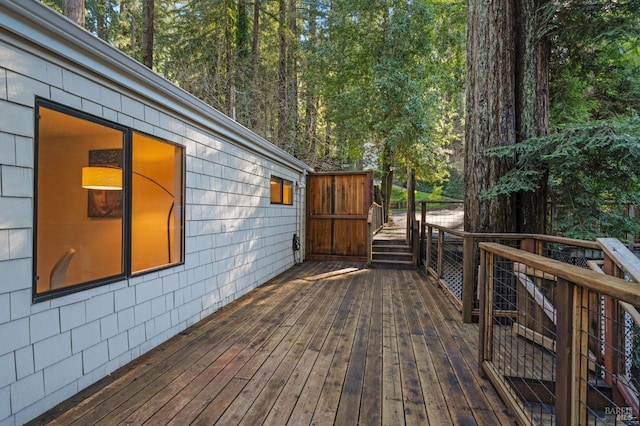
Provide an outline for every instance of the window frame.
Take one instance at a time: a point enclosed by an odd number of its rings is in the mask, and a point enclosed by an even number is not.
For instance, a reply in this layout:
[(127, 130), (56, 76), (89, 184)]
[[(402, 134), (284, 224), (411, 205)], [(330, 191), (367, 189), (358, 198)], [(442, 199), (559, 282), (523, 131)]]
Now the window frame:
[[(282, 178), (275, 175), (271, 175), (270, 180), (270, 201), (272, 205), (281, 205), (294, 206), (294, 194), (293, 181)], [(278, 185), (279, 191), (279, 201), (273, 201), (274, 190), (273, 186), (274, 182)], [(290, 202), (286, 202), (285, 191), (285, 187), (291, 187)]]
[[(186, 189), (186, 150), (184, 146), (158, 137), (139, 130), (135, 128), (110, 121), (106, 119), (59, 103), (46, 98), (36, 97), (34, 109), (34, 157), (33, 204), (32, 291), (32, 299), (33, 303), (41, 302), (154, 272), (179, 266), (185, 264), (186, 217), (185, 213)], [(76, 118), (123, 132), (122, 199), (122, 233), (121, 237), (122, 263), (122, 272), (117, 274), (38, 293), (38, 232), (39, 192), (38, 183), (40, 168), (39, 160), (40, 133), (40, 108), (44, 108)], [(179, 148), (179, 160), (180, 170), (174, 172), (174, 177), (179, 172), (180, 186), (180, 196), (175, 198), (175, 208), (180, 210), (179, 216), (180, 226), (179, 234), (180, 238), (179, 247), (180, 260), (169, 264), (165, 264), (137, 272), (132, 272), (132, 218), (133, 188), (132, 184), (133, 164), (133, 137), (135, 133), (149, 137), (166, 144)]]

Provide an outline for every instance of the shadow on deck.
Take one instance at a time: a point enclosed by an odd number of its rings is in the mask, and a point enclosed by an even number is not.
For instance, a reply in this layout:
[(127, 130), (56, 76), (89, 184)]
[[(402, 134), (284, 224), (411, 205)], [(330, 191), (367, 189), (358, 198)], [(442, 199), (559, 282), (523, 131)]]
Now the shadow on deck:
[(360, 264), (336, 262), (307, 262), (288, 271), (183, 332), (35, 420), (31, 424), (204, 424), (270, 424), (322, 425), (387, 424), (514, 424), (513, 419), (488, 381), (478, 376), (477, 346), (478, 324), (463, 324), (459, 314), (437, 286), (416, 272), (404, 270), (366, 269)]

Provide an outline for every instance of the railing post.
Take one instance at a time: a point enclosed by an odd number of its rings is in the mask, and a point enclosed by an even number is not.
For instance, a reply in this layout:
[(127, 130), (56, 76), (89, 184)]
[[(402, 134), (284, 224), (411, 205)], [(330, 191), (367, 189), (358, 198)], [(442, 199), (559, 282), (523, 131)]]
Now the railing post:
[(556, 305), (557, 313), (556, 336), (556, 370), (555, 405), (556, 425), (561, 426), (569, 426), (575, 424), (577, 402), (574, 397), (575, 370), (574, 341), (574, 316), (575, 312), (574, 297), (575, 289), (573, 283), (558, 278), (556, 290)]
[(419, 230), (420, 224), (418, 221), (414, 221), (412, 232), (413, 254), (413, 264), (416, 268), (420, 263), (420, 245)]
[(411, 170), (407, 184), (407, 217), (406, 238), (409, 243), (413, 230), (414, 223), (416, 219), (415, 214), (415, 170)]
[(421, 230), (421, 237), (424, 241), (425, 235), (426, 215), (427, 210), (426, 207), (427, 203), (423, 200), (421, 203), (421, 225), (422, 223)]
[(373, 223), (372, 225), (374, 215), (375, 213), (373, 205), (369, 210), (367, 224), (367, 265), (371, 265), (372, 261), (372, 255), (373, 233)]
[[(421, 233), (420, 242), (420, 247), (421, 247), (420, 251), (421, 257), (422, 255), (422, 246), (426, 239), (426, 202), (422, 201), (424, 202), (421, 202), (421, 216), (420, 235)], [(425, 251), (425, 256), (426, 254), (426, 249)], [(425, 264), (426, 266), (426, 262), (425, 260)]]
[(478, 353), (479, 371), (484, 377), (484, 363), (492, 360), (493, 322), (493, 305), (492, 301), (493, 293), (493, 253), (480, 249), (479, 294), (479, 330)]
[(444, 232), (441, 228), (438, 231), (438, 244), (437, 261), (436, 270), (438, 279), (442, 278), (443, 270), (442, 265), (443, 267), (444, 249)]
[(462, 315), (464, 324), (473, 322), (473, 312), (475, 300), (474, 288), (475, 284), (475, 276), (474, 272), (475, 266), (475, 248), (474, 237), (470, 234), (465, 234), (463, 241), (463, 261), (462, 284)]
[[(620, 318), (617, 300), (609, 296), (603, 296), (603, 306), (604, 310), (603, 314), (604, 318), (604, 350), (603, 361), (605, 373), (604, 380), (612, 389), (614, 393), (613, 400), (618, 400), (616, 381), (616, 377), (618, 373), (619, 361), (618, 351), (620, 339), (618, 326)], [(611, 257), (605, 254), (603, 269), (605, 274), (617, 277), (624, 276), (623, 272), (621, 271)]]
[(575, 311), (574, 316), (575, 320), (574, 327), (574, 356), (575, 370), (574, 379), (575, 393), (573, 402), (577, 424), (587, 424), (587, 416), (589, 372), (589, 364), (593, 362), (590, 358), (589, 351), (589, 338), (585, 338), (583, 333), (588, 333), (591, 325), (590, 316), (591, 306), (592, 303), (589, 290), (575, 285)]
[(522, 240), (520, 245), (522, 250), (532, 253), (534, 253), (538, 254), (536, 250), (536, 240), (529, 238)]
[(431, 257), (432, 259), (432, 251), (433, 229), (432, 225), (427, 227), (426, 246), (426, 257), (425, 268), (428, 273), (428, 268), (433, 267)]

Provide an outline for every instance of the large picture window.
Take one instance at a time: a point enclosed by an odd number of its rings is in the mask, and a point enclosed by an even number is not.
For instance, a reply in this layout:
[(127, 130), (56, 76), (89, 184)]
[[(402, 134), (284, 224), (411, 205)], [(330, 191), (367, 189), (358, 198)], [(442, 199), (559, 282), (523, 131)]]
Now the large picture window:
[(36, 126), (37, 143), (36, 154), (36, 212), (34, 279), (34, 300), (43, 300), (87, 287), (115, 281), (124, 277), (183, 263), (184, 219), (184, 153), (181, 147), (116, 124), (43, 100), (38, 100)]
[(293, 205), (293, 182), (272, 175), (270, 184), (271, 188), (271, 204), (278, 204)]

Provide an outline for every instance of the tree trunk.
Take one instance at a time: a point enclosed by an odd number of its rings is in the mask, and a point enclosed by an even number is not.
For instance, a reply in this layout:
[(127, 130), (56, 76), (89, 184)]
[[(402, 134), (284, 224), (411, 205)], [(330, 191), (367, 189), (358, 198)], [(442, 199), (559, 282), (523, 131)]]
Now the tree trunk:
[(510, 0), (489, 2), (478, 0), (468, 0), (467, 43), (467, 85), (465, 163), (465, 230), (471, 232), (514, 232), (516, 228), (515, 201), (512, 197), (500, 197), (489, 200), (483, 199), (483, 193), (512, 167), (514, 159), (498, 159), (486, 157), (485, 151), (492, 147), (515, 144), (515, 99), (514, 95), (515, 79), (515, 58), (514, 11)]
[(255, 128), (259, 120), (253, 117), (253, 114), (257, 115), (257, 100), (259, 92), (258, 91), (258, 81), (260, 70), (260, 55), (259, 51), (260, 39), (260, 22), (261, 0), (255, 0), (253, 10), (253, 23), (252, 34), (251, 57), (251, 95), (248, 107), (249, 111), (248, 118), (248, 128)]
[(287, 101), (287, 39), (286, 35), (287, 27), (286, 18), (287, 4), (286, 0), (279, 0), (279, 15), (278, 32), (279, 46), (278, 69), (278, 128), (277, 137), (279, 146), (287, 150), (289, 141), (287, 139), (287, 112), (288, 108)]
[(155, 0), (144, 0), (143, 7), (143, 20), (142, 43), (142, 63), (149, 68), (153, 68), (153, 54), (154, 32), (154, 18)]
[(108, 25), (106, 15), (107, 7), (106, 0), (98, 0), (96, 3), (96, 34), (99, 38), (108, 42), (111, 41), (108, 36), (107, 29)]
[(233, 90), (231, 94), (232, 104), (233, 102), (232, 118), (245, 126), (248, 126), (248, 117), (249, 112), (247, 91), (249, 90), (249, 71), (250, 67), (249, 63), (249, 22), (247, 8), (247, 0), (237, 0), (237, 7), (236, 29), (235, 52), (235, 57), (234, 74), (232, 80)]
[[(137, 36), (136, 38), (137, 29), (135, 12), (133, 8), (128, 1), (121, 1), (121, 15), (123, 18), (121, 22), (120, 32), (122, 36), (130, 36), (130, 49), (129, 53), (133, 58), (137, 57)], [(128, 29), (124, 22), (124, 19), (128, 19), (130, 24)]]
[(224, 53), (219, 60), (220, 63), (224, 63), (225, 74), (223, 82), (221, 85), (220, 92), (224, 91), (224, 95), (226, 111), (226, 115), (229, 117), (234, 118), (235, 104), (235, 88), (234, 84), (235, 72), (235, 68), (233, 50), (234, 33), (233, 30), (233, 18), (230, 13), (232, 0), (228, 0), (224, 2)]
[(287, 45), (287, 119), (287, 136), (293, 146), (290, 152), (294, 155), (299, 156), (301, 149), (298, 138), (298, 80), (297, 75), (298, 69), (297, 64), (298, 46), (297, 42), (298, 38), (297, 15), (296, 0), (290, 0), (289, 4), (289, 8), (287, 16), (288, 20), (288, 33), (290, 36)]
[(383, 210), (383, 218), (385, 223), (389, 222), (390, 210), (390, 204), (392, 196), (394, 174), (393, 157), (394, 155), (392, 149), (388, 144), (384, 144), (382, 151), (382, 170), (385, 171), (385, 175), (382, 181), (383, 192), (382, 196), (384, 201)]
[(85, 28), (85, 0), (63, 0), (63, 15), (71, 20), (81, 27)]
[[(516, 123), (516, 133), (517, 143), (532, 138), (547, 135), (549, 124), (549, 83), (548, 78), (550, 47), (548, 39), (539, 37), (540, 19), (536, 12), (547, 0), (528, 0), (524, 1), (516, 1), (516, 16), (518, 40), (516, 66), (516, 110), (518, 111)], [(548, 188), (546, 174), (543, 179), (538, 182), (540, 189), (534, 192), (524, 192), (516, 195), (517, 215), (517, 231), (523, 233), (545, 233)]]
[[(304, 160), (310, 163), (314, 162), (317, 154), (316, 150), (318, 119), (319, 110), (318, 101), (316, 94), (317, 88), (314, 78), (306, 79), (306, 85), (304, 97), (305, 99), (305, 138), (306, 154)], [(317, 14), (315, 7), (310, 7), (310, 15), (308, 23), (308, 43), (315, 48), (317, 40), (317, 33), (318, 29), (316, 20)], [(307, 69), (310, 67), (307, 62)]]
[(486, 149), (518, 143), (530, 138), (548, 134), (548, 79), (549, 47), (546, 41), (539, 38), (541, 24), (536, 12), (541, 4), (547, 0), (503, 0), (492, 2), (477, 0), (468, 0), (467, 31), (467, 77), (465, 171), (465, 230), (472, 232), (544, 232), (547, 188), (546, 179), (539, 182), (541, 189), (534, 193), (525, 193), (503, 196), (488, 200), (482, 194), (503, 176), (515, 164), (515, 158), (505, 159), (490, 158), (485, 155)]

